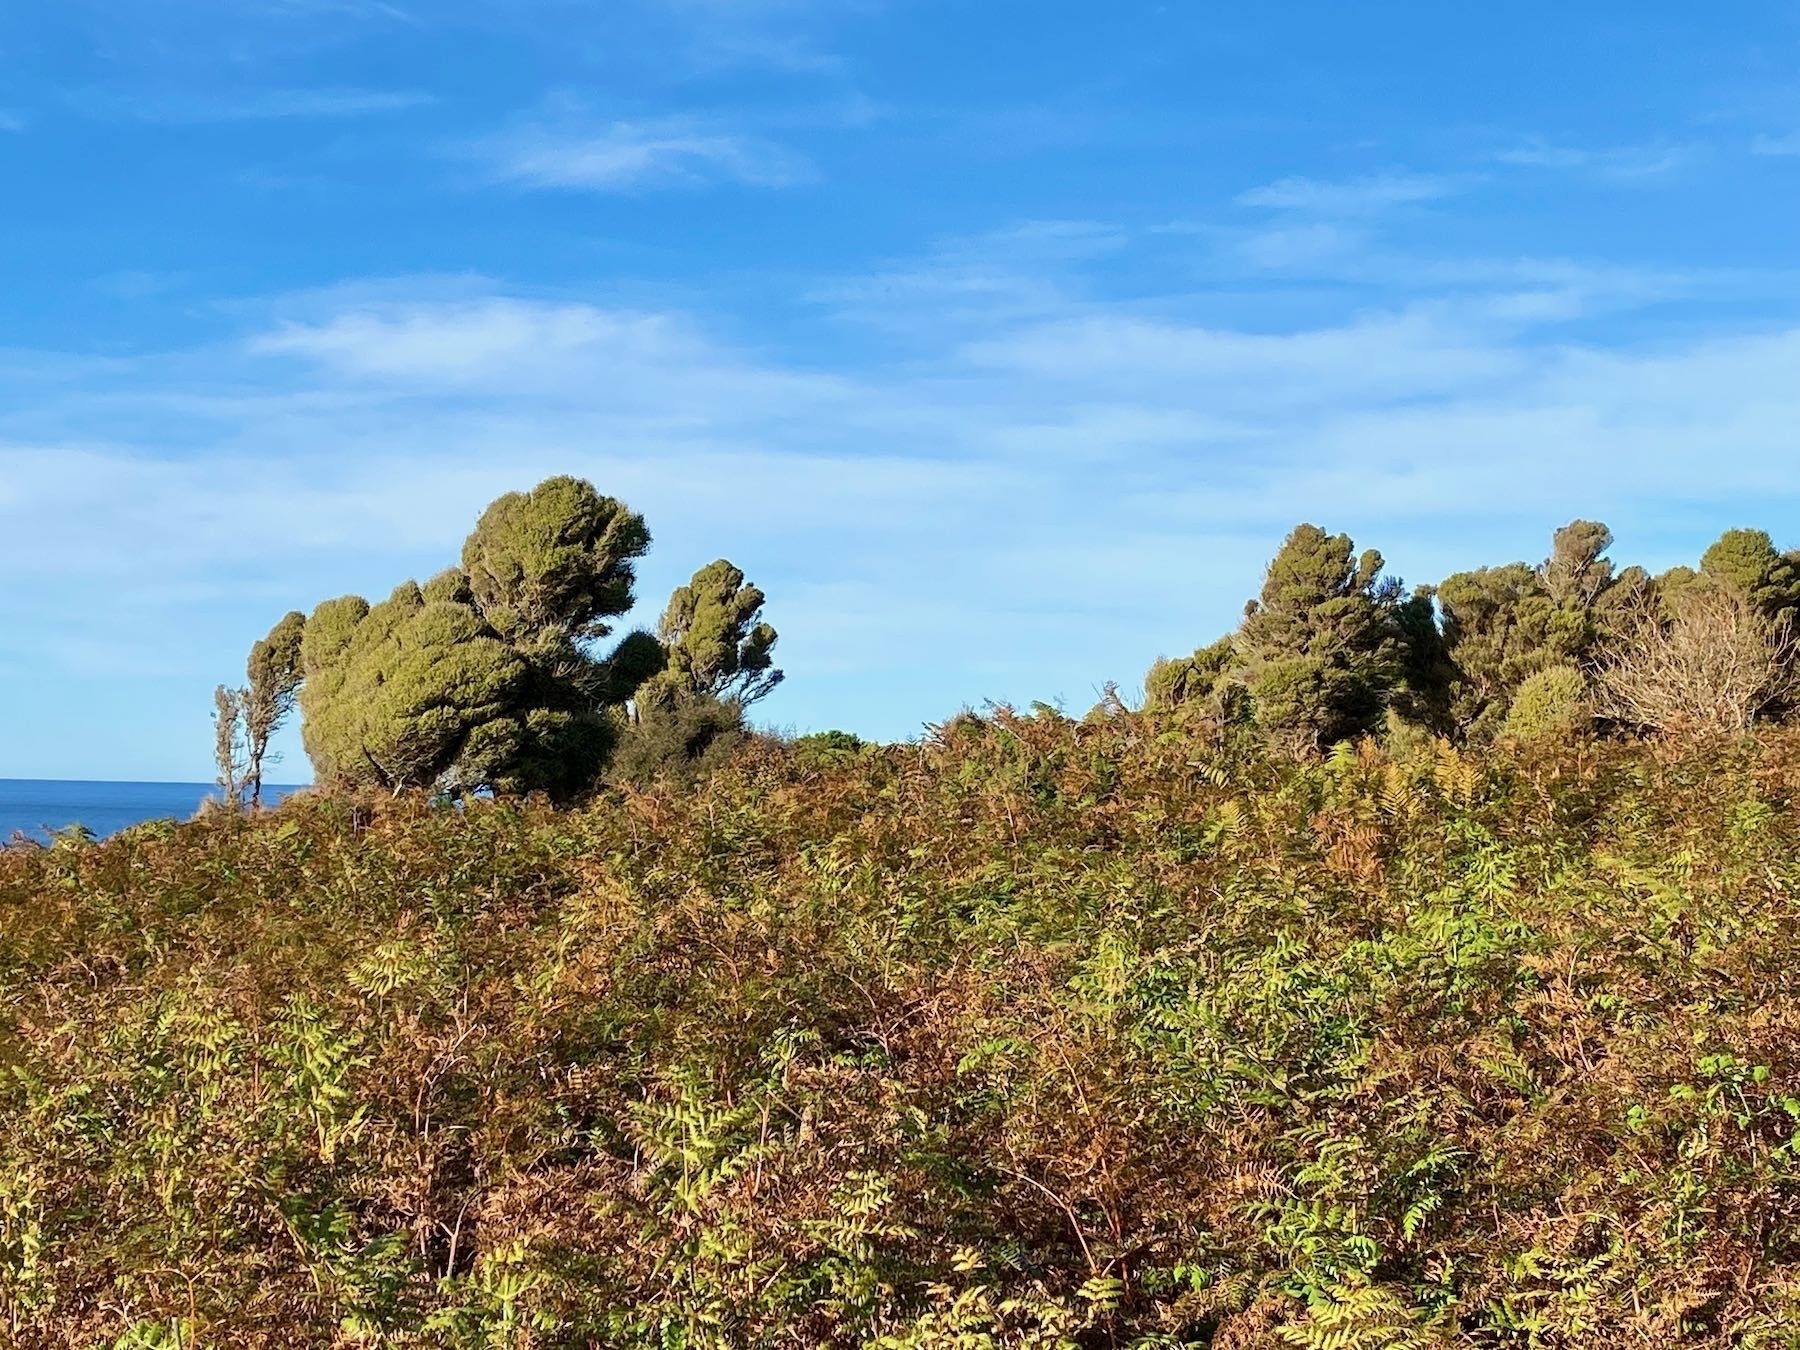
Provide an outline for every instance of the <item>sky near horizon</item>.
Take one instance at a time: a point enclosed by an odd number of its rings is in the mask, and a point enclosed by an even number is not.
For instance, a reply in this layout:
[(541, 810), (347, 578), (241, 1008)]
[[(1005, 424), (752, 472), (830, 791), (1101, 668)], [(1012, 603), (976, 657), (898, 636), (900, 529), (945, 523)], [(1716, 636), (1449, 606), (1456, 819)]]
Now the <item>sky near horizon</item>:
[[(1607, 520), (1625, 562), (1689, 562), (1726, 526), (1754, 524), (1800, 546), (1800, 10), (1790, 3), (1212, 5), (1113, 0), (27, 0), (0, 11), (0, 659), (0, 777), (209, 779), (210, 693), (279, 614), (349, 590), (375, 596), (448, 564), (486, 501), (554, 473), (579, 473), (646, 514), (656, 545), (640, 570), (640, 623), (700, 564), (726, 555), (765, 589), (788, 682), (757, 711), (765, 724), (901, 738), (984, 699), (1089, 706), (1102, 686), (1230, 629), (1282, 535), (1301, 518), (1350, 532), (1409, 581), (1545, 553), (1552, 528), (1575, 515)], [(306, 776), (292, 732), (276, 779)]]

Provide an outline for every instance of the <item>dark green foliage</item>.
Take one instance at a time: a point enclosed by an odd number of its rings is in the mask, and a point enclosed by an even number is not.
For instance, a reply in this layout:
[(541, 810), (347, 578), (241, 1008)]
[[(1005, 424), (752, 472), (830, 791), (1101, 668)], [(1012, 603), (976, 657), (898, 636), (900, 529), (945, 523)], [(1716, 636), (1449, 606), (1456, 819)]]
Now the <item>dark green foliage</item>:
[(1600, 642), (1630, 633), (1651, 601), (1654, 587), (1642, 567), (1616, 572), (1605, 552), (1614, 541), (1609, 528), (1597, 522), (1577, 520), (1555, 531), (1551, 556), (1535, 568), (1518, 563), (1451, 575), (1436, 590), (1445, 653), (1454, 667), (1449, 700), (1449, 721), (1458, 734), (1480, 743), (1501, 732), (1522, 686), (1535, 675), (1561, 667), (1580, 668), (1594, 660)]
[(1452, 701), (1457, 672), (1438, 619), (1435, 588), (1421, 586), (1411, 595), (1396, 602), (1392, 610), (1399, 651), (1399, 678), (1389, 696), (1390, 722), (1394, 719), (1432, 735), (1451, 735), (1457, 730)]
[(1735, 529), (1725, 532), (1706, 552), (1701, 560), (1700, 574), (1722, 583), (1767, 615), (1775, 617), (1800, 607), (1800, 567), (1793, 558), (1777, 551), (1768, 533), (1760, 530)]
[[(1800, 553), (1780, 554), (1763, 531), (1731, 530), (1708, 550), (1700, 569), (1675, 568), (1654, 579), (1641, 567), (1616, 568), (1607, 555), (1613, 534), (1600, 522), (1577, 520), (1557, 530), (1545, 562), (1475, 568), (1409, 594), (1397, 580), (1382, 578), (1379, 553), (1356, 555), (1350, 539), (1303, 524), (1283, 544), (1238, 634), (1181, 659), (1157, 661), (1145, 678), (1147, 712), (1203, 711), (1224, 733), (1249, 719), (1271, 743), (1306, 754), (1360, 735), (1380, 735), (1397, 747), (1441, 736), (1483, 744), (1499, 735), (1530, 738), (1585, 724), (1595, 713), (1596, 675), (1608, 672), (1598, 712), (1612, 727), (1736, 726), (1788, 712), (1795, 681), (1792, 625), (1800, 610)], [(1709, 602), (1720, 595), (1735, 597), (1760, 623)], [(1704, 623), (1683, 614), (1707, 601)], [(1093, 720), (1104, 720), (1113, 709), (1103, 702)]]
[(1484, 740), (1497, 733), (1519, 687), (1534, 673), (1581, 659), (1591, 631), (1585, 613), (1558, 606), (1534, 568), (1519, 563), (1455, 574), (1445, 579), (1436, 590), (1446, 651), (1457, 669), (1451, 696), (1452, 721), (1471, 739)]
[(659, 697), (639, 701), (632, 720), (623, 728), (607, 774), (613, 782), (643, 786), (658, 782), (693, 783), (711, 774), (730, 759), (748, 740), (741, 704), (700, 694), (663, 692)]
[(1384, 721), (1388, 697), (1402, 676), (1402, 651), (1395, 611), (1400, 599), (1397, 587), (1381, 582), (1382, 556), (1371, 549), (1356, 557), (1350, 536), (1328, 534), (1309, 523), (1292, 532), (1270, 565), (1259, 600), (1250, 603), (1235, 646), (1254, 722), (1290, 749), (1310, 751), (1377, 729)]

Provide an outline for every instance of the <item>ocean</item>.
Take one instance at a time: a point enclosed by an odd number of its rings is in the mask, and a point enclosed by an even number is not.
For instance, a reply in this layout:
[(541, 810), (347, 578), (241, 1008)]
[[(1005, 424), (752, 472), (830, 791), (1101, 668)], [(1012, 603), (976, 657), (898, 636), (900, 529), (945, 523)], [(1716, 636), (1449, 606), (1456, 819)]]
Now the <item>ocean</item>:
[[(158, 818), (191, 819), (205, 799), (218, 793), (215, 784), (199, 783), (106, 782), (0, 779), (0, 844), (20, 833), (45, 841), (53, 831), (79, 824), (103, 838), (133, 825)], [(297, 789), (265, 786), (263, 799), (269, 803)]]

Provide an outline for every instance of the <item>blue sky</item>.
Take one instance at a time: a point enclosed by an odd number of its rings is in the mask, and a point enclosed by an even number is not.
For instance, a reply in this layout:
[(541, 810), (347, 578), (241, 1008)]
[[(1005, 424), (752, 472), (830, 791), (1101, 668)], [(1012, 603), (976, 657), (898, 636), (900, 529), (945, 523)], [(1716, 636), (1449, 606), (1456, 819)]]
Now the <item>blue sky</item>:
[(699, 564), (728, 555), (766, 589), (789, 681), (761, 710), (767, 723), (901, 737), (982, 699), (1090, 704), (1098, 688), (1230, 628), (1279, 538), (1300, 518), (1351, 532), (1409, 580), (1543, 553), (1552, 527), (1577, 514), (1611, 522), (1621, 558), (1657, 567), (1692, 558), (1725, 526), (1754, 523), (1800, 545), (1800, 13), (1792, 4), (1225, 5), (987, 0), (48, 0), (0, 10), (0, 639), (0, 776), (209, 778), (209, 692), (279, 613), (444, 566), (486, 500), (555, 472), (580, 473), (647, 514), (657, 545), (641, 573), (642, 621)]

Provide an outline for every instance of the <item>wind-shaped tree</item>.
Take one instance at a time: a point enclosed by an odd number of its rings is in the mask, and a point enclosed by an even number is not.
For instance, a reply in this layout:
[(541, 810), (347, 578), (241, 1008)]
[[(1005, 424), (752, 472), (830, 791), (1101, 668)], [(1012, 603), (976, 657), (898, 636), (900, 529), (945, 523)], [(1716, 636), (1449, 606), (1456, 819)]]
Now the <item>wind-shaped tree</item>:
[(667, 654), (667, 666), (653, 684), (667, 691), (732, 701), (744, 708), (764, 697), (782, 681), (784, 672), (773, 667), (772, 651), (779, 635), (761, 617), (765, 593), (747, 582), (743, 571), (722, 558), (698, 570), (688, 584), (673, 592), (657, 631)]
[(299, 653), (302, 737), (322, 783), (394, 789), (444, 784), (460, 790), (545, 791), (556, 797), (570, 797), (592, 785), (618, 737), (618, 710), (665, 661), (662, 647), (650, 634), (632, 633), (603, 654), (593, 649), (631, 605), (636, 561), (648, 548), (649, 535), (642, 518), (581, 480), (559, 476), (526, 493), (510, 493), (489, 506), (463, 547), (463, 563), (420, 586), (409, 581), (374, 608), (355, 595), (323, 603), (304, 624)]
[(1400, 600), (1399, 584), (1382, 580), (1382, 555), (1370, 549), (1358, 557), (1348, 534), (1328, 535), (1315, 525), (1303, 524), (1291, 533), (1269, 566), (1259, 600), (1250, 602), (1236, 643), (1253, 719), (1283, 745), (1306, 752), (1379, 728), (1385, 717), (1388, 696), (1402, 677), (1402, 649), (1395, 613)]

